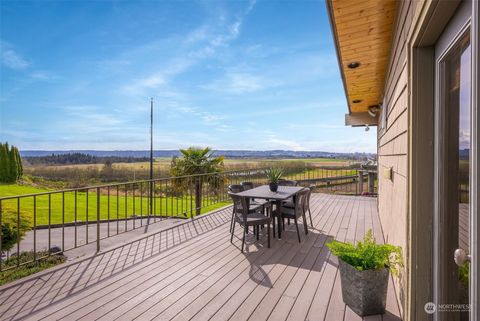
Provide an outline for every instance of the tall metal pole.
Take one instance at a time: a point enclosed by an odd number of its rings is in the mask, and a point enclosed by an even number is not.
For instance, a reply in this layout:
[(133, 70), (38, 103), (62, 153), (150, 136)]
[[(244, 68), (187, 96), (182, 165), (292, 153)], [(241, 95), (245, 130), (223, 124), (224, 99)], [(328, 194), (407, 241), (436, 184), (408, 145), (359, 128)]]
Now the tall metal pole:
[(153, 214), (153, 204), (152, 200), (153, 194), (153, 96), (151, 99), (151, 103), (150, 128), (150, 178), (150, 214)]

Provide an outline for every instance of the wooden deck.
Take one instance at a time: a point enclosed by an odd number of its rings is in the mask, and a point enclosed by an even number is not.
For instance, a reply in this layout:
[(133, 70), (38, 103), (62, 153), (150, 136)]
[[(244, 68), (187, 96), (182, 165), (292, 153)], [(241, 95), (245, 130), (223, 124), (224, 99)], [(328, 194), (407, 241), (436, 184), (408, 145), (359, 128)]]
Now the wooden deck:
[[(378, 241), (384, 240), (374, 198), (313, 194), (311, 202), (314, 227), (306, 237), (302, 232), (302, 244), (298, 243), (293, 224), (288, 226), (282, 240), (274, 239), (269, 250), (266, 246), (266, 236), (262, 234), (259, 242), (255, 242), (252, 235), (247, 241), (246, 253), (242, 254), (239, 250), (241, 229), (237, 228), (233, 246), (229, 241), (229, 230), (230, 208), (213, 213), (160, 233), (156, 233), (93, 257), (48, 271), (0, 289), (0, 319), (7, 320), (25, 318), (31, 320), (98, 320), (248, 320), (362, 320), (343, 304), (336, 258), (330, 254), (324, 243), (333, 238), (352, 241), (362, 238), (367, 229), (372, 228)], [(400, 320), (392, 282), (390, 280), (387, 304), (387, 314), (367, 317), (364, 320)]]

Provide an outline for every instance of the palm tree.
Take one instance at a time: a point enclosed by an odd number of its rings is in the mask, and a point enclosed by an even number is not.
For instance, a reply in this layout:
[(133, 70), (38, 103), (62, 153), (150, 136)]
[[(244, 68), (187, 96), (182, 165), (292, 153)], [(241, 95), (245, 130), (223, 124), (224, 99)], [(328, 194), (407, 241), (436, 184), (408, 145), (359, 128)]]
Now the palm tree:
[[(190, 147), (187, 149), (179, 149), (182, 155), (178, 158), (176, 157), (172, 158), (171, 169), (172, 176), (177, 177), (191, 175), (208, 174), (222, 172), (224, 169), (224, 156), (215, 156), (210, 148), (200, 148)], [(220, 185), (221, 179), (219, 175), (203, 175), (201, 176), (187, 177), (174, 180), (176, 188), (182, 188), (194, 186), (195, 192), (195, 201), (196, 215), (200, 215), (202, 200), (202, 192), (203, 183), (208, 183), (214, 187), (218, 187)]]

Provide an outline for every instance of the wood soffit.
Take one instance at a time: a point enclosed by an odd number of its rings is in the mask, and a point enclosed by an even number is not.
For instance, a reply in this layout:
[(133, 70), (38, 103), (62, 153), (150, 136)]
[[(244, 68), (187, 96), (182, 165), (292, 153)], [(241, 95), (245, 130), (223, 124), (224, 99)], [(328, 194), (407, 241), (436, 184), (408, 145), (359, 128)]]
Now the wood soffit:
[[(349, 109), (349, 113), (366, 113), (369, 106), (381, 104), (385, 79), (388, 65), (397, 4), (397, 0), (327, 0), (327, 4), (339, 62)], [(354, 61), (361, 64), (356, 68), (352, 69), (347, 66)], [(361, 101), (356, 103), (352, 101)]]

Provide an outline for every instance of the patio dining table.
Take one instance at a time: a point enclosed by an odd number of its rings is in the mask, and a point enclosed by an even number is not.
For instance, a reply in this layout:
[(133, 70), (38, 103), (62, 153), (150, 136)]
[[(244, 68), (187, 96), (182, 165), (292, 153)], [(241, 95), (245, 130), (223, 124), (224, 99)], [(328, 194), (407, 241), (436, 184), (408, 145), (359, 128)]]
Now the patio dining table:
[[(243, 191), (235, 194), (237, 195), (249, 198), (260, 199), (271, 201), (275, 201), (276, 205), (275, 210), (278, 213), (271, 218), (274, 219), (277, 215), (278, 223), (278, 238), (281, 239), (281, 232), (283, 227), (280, 213), (282, 204), (282, 201), (284, 201), (295, 196), (297, 193), (304, 189), (304, 187), (298, 186), (279, 186), (277, 191), (273, 192), (270, 190), (268, 185), (262, 185), (255, 188)], [(273, 215), (273, 212), (270, 214)]]

